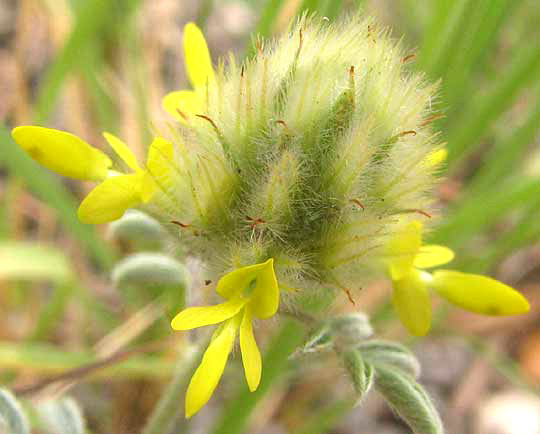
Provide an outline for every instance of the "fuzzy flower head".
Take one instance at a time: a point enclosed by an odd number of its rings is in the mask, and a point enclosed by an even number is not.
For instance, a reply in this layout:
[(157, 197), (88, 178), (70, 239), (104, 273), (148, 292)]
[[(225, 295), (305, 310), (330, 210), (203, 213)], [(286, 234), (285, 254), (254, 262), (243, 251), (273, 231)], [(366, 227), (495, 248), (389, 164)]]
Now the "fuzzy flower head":
[(252, 326), (253, 318), (265, 319), (275, 315), (279, 305), (279, 291), (273, 267), (273, 258), (262, 263), (240, 268), (225, 275), (217, 283), (216, 292), (228, 301), (210, 307), (190, 307), (179, 313), (171, 322), (173, 330), (188, 330), (212, 324), (221, 324), (215, 332), (199, 366), (193, 375), (186, 394), (185, 411), (188, 418), (200, 409), (210, 398), (220, 379), (233, 346), (238, 330), (240, 335), (240, 346), (245, 375), (250, 391), (256, 390), (260, 382), (262, 366), (261, 357), (254, 335)]
[(166, 110), (180, 122), (174, 141), (178, 151), (177, 166), (170, 190), (150, 204), (153, 214), (165, 222), (176, 221), (181, 227), (180, 236), (209, 266), (210, 278), (236, 266), (252, 264), (273, 256), (280, 288), (286, 290), (322, 288), (358, 289), (368, 270), (383, 252), (383, 246), (407, 221), (408, 216), (429, 210), (436, 171), (445, 155), (429, 125), (435, 115), (430, 111), (435, 88), (409, 69), (406, 52), (373, 20), (355, 16), (334, 25), (314, 16), (303, 18), (278, 40), (266, 43), (258, 41), (256, 57), (239, 64), (233, 56), (213, 68), (203, 35), (192, 22), (184, 28), (184, 46), (187, 74), (194, 89), (177, 91), (166, 96), (163, 103)]
[(430, 289), (451, 303), (469, 311), (489, 315), (511, 315), (524, 313), (529, 310), (529, 303), (519, 292), (504, 284), (488, 277), (449, 270), (438, 270), (431, 274), (423, 270), (450, 262), (454, 256), (453, 252), (446, 247), (434, 245), (422, 245), (422, 226), (420, 222), (412, 221), (387, 246), (387, 269), (393, 283), (392, 301), (402, 322), (413, 335), (425, 335), (429, 330), (431, 322), (431, 314)]

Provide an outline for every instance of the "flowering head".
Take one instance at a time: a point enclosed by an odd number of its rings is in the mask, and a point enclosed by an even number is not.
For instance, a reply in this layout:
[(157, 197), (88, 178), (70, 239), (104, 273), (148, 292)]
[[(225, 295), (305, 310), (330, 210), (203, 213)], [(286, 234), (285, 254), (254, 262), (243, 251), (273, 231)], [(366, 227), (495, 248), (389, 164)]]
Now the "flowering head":
[(253, 391), (257, 389), (260, 381), (262, 368), (261, 356), (253, 332), (253, 318), (265, 319), (275, 315), (279, 305), (279, 290), (273, 267), (273, 258), (262, 263), (237, 269), (223, 276), (217, 283), (216, 292), (226, 299), (226, 302), (211, 307), (190, 307), (180, 312), (172, 321), (172, 328), (176, 330), (188, 330), (212, 324), (221, 324), (215, 332), (199, 366), (193, 375), (186, 394), (185, 411), (188, 418), (200, 409), (209, 400), (221, 377), (238, 331), (240, 335), (240, 346), (245, 374), (249, 389)]
[(393, 283), (392, 301), (402, 322), (413, 335), (425, 335), (429, 330), (431, 322), (431, 306), (429, 290), (432, 290), (451, 303), (470, 311), (488, 315), (509, 315), (525, 313), (529, 308), (528, 302), (521, 294), (505, 284), (484, 276), (447, 270), (438, 270), (431, 274), (423, 270), (450, 262), (454, 256), (453, 252), (446, 247), (434, 245), (422, 245), (422, 224), (416, 220), (406, 226), (403, 231), (388, 243), (386, 266)]

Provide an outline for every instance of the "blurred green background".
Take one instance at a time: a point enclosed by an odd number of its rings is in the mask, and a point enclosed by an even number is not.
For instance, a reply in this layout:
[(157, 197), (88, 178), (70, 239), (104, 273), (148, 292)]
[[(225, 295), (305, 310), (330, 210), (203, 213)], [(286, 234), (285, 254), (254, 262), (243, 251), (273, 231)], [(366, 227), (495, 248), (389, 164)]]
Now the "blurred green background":
[[(531, 314), (513, 318), (484, 318), (438, 305), (435, 327), (429, 338), (417, 342), (410, 339), (397, 324), (387, 301), (389, 287), (383, 281), (363, 290), (356, 304), (371, 314), (379, 336), (401, 339), (414, 347), (425, 369), (421, 380), (429, 387), (451, 433), (540, 434), (540, 421), (532, 422), (514, 408), (527, 409), (540, 415), (540, 334), (538, 328), (540, 273), (540, 1), (534, 0), (114, 0), (1, 0), (0, 5), (0, 307), (0, 383), (34, 401), (59, 394), (69, 386), (84, 414), (90, 434), (139, 433), (173, 367), (180, 338), (169, 331), (167, 315), (142, 293), (115, 290), (108, 276), (114, 263), (138, 247), (112, 238), (105, 227), (84, 226), (75, 218), (78, 201), (91, 186), (66, 181), (39, 167), (16, 146), (9, 135), (13, 126), (33, 123), (70, 131), (101, 147), (104, 143), (100, 133), (105, 130), (120, 135), (142, 156), (154, 126), (162, 127), (169, 121), (160, 104), (167, 91), (188, 87), (183, 64), (182, 29), (185, 22), (196, 21), (206, 34), (214, 60), (232, 50), (239, 58), (250, 54), (253, 31), (269, 38), (284, 29), (303, 10), (317, 11), (331, 20), (360, 8), (377, 17), (410, 50), (410, 63), (433, 80), (440, 80), (440, 90), (432, 105), (445, 116), (432, 121), (450, 151), (439, 193), (440, 219), (429, 236), (431, 241), (448, 245), (458, 253), (452, 268), (492, 275), (524, 292), (532, 304)], [(265, 361), (269, 376), (255, 395), (235, 383), (239, 371), (223, 379), (216, 399), (188, 425), (179, 421), (183, 433), (275, 433), (396, 434), (409, 432), (375, 396), (354, 409), (346, 376), (328, 354), (305, 361), (287, 357), (303, 338), (297, 327), (287, 324), (267, 337)], [(337, 300), (335, 312), (352, 310), (346, 300)], [(82, 365), (90, 367), (85, 371), (70, 371)]]

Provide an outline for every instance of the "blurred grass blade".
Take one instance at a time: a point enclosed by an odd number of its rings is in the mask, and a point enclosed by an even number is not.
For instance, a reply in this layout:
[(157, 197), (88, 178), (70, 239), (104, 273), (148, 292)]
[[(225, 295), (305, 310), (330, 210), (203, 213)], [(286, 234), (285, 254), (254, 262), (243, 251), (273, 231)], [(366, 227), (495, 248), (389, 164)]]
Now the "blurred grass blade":
[(471, 76), (474, 70), (486, 66), (485, 59), (492, 50), (503, 24), (511, 17), (513, 12), (523, 0), (481, 0), (477, 2), (472, 15), (469, 20), (469, 29), (462, 29), (462, 35), (461, 43), (456, 49), (456, 54), (449, 67), (443, 83), (445, 99), (449, 106), (458, 109), (457, 103), (465, 99), (472, 84)]
[(536, 199), (540, 190), (540, 180), (534, 179), (522, 179), (502, 186), (496, 190), (492, 191), (490, 195), (485, 194), (475, 197), (449, 215), (441, 225), (436, 228), (429, 238), (431, 242), (445, 244), (456, 247), (484, 228), (489, 224), (495, 223), (497, 219), (511, 211)]
[(304, 11), (308, 11), (310, 13), (320, 10), (319, 9), (320, 0), (303, 0), (301, 5), (299, 9), (298, 10), (298, 15), (301, 15)]
[(74, 68), (80, 60), (80, 53), (84, 53), (91, 42), (97, 35), (103, 32), (102, 26), (109, 15), (109, 2), (106, 0), (88, 0), (80, 4), (75, 23), (73, 29), (60, 53), (56, 56), (54, 61), (48, 69), (41, 83), (34, 108), (35, 112), (34, 119), (37, 124), (42, 124), (46, 122), (56, 100), (65, 78)]
[(322, 10), (322, 14), (332, 20), (339, 16), (339, 14), (341, 10), (342, 4), (342, 0), (326, 0), (326, 4), (323, 11)]
[(278, 333), (269, 344), (263, 358), (263, 369), (261, 381), (257, 390), (253, 393), (249, 392), (247, 386), (242, 382), (241, 388), (237, 395), (227, 403), (222, 411), (221, 417), (213, 429), (208, 432), (215, 434), (239, 434), (245, 432), (247, 422), (250, 415), (259, 401), (267, 394), (271, 387), (279, 382), (280, 377), (283, 377), (287, 372), (287, 365), (289, 356), (298, 345), (300, 345), (303, 335), (303, 327), (296, 322), (287, 319), (282, 325)]
[[(29, 374), (38, 376), (62, 374), (69, 370), (98, 361), (96, 357), (92, 351), (88, 350), (68, 351), (49, 344), (26, 342), (22, 345), (16, 342), (0, 341), (0, 371), (5, 372), (12, 369), (18, 371), (23, 370)], [(155, 379), (164, 379), (170, 376), (173, 365), (159, 356), (133, 356), (126, 360), (118, 362), (102, 369), (96, 369), (92, 375), (92, 378), (98, 377), (107, 379), (109, 381), (114, 377), (132, 379), (138, 378)]]
[(29, 242), (6, 241), (0, 243), (0, 280), (14, 280), (18, 281), (49, 280), (57, 283), (64, 284), (72, 279), (73, 275), (71, 267), (67, 259), (63, 253), (57, 249), (52, 247)]
[(284, 0), (268, 0), (261, 14), (261, 17), (257, 25), (255, 33), (260, 35), (265, 38), (271, 35), (272, 29), (281, 9)]
[(423, 36), (422, 44), (419, 50), (418, 61), (418, 65), (422, 70), (426, 65), (433, 64), (434, 53), (440, 48), (437, 47), (445, 43), (443, 42), (441, 29), (448, 27), (447, 21), (448, 23), (450, 12), (455, 0), (431, 0), (430, 4), (433, 11), (431, 15), (431, 21), (428, 25), (425, 33)]
[(518, 249), (526, 246), (537, 241), (540, 237), (540, 220), (538, 217), (540, 214), (540, 198), (529, 205), (518, 221), (514, 224), (512, 228), (500, 235), (494, 240), (483, 250), (482, 255), (468, 258), (462, 257), (459, 263), (459, 268), (465, 271), (486, 273), (507, 256)]
[(449, 154), (448, 158), (449, 164), (455, 164), (457, 160), (469, 154), (475, 150), (484, 135), (495, 120), (512, 105), (517, 94), (527, 86), (534, 79), (540, 77), (540, 44), (525, 45), (525, 47), (517, 52), (511, 65), (501, 72), (496, 82), (488, 93), (480, 97), (469, 106), (455, 122), (455, 127), (449, 132), (447, 137)]
[(46, 340), (63, 315), (69, 301), (74, 293), (74, 288), (72, 284), (59, 284), (54, 289), (52, 295), (44, 306), (39, 314), (35, 328), (30, 338), (32, 340)]
[(494, 147), (486, 156), (482, 164), (475, 173), (471, 181), (467, 186), (465, 193), (468, 196), (491, 190), (500, 180), (511, 175), (509, 168), (515, 167), (518, 162), (524, 155), (527, 148), (534, 140), (536, 134), (540, 129), (540, 99), (537, 99), (535, 106), (524, 123), (516, 129), (508, 133), (506, 139), (496, 143)]
[(474, 5), (474, 0), (457, 0), (453, 3), (451, 8), (447, 10), (447, 14), (444, 18), (444, 24), (439, 28), (437, 33), (433, 35), (435, 39), (427, 46), (420, 51), (419, 60), (419, 66), (433, 78), (438, 78), (444, 75), (446, 69), (454, 56), (462, 38), (470, 16), (471, 9)]
[(333, 426), (339, 422), (354, 406), (355, 400), (353, 399), (342, 399), (331, 403), (330, 405), (316, 412), (305, 414), (304, 418), (305, 420), (300, 427), (293, 431), (293, 434), (324, 434), (330, 432)]
[(111, 2), (107, 0), (88, 0), (77, 3), (75, 24), (62, 49), (48, 69), (40, 85), (35, 105), (34, 122), (41, 125), (46, 122), (53, 108), (66, 77), (77, 67), (85, 56), (81, 56), (92, 43), (103, 38), (107, 34), (107, 30), (113, 29), (118, 32), (122, 31), (122, 26), (126, 19), (138, 4), (140, 0), (121, 0), (117, 2)]
[(82, 224), (78, 219), (75, 212), (77, 204), (74, 198), (58, 180), (40, 167), (15, 144), (6, 128), (0, 125), (0, 141), (3, 151), (0, 155), (0, 167), (5, 167), (14, 175), (22, 179), (32, 192), (50, 206), (57, 210), (59, 219), (65, 226), (90, 252), (97, 263), (106, 268), (112, 264), (113, 258), (108, 246), (97, 236), (94, 227)]

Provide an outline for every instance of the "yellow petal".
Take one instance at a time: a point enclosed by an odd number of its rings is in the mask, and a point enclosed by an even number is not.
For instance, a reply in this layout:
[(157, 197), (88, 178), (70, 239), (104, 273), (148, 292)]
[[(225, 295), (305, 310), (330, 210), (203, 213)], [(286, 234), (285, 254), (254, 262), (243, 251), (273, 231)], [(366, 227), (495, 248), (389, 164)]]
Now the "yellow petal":
[(250, 305), (253, 310), (254, 315), (261, 319), (270, 317), (274, 315), (278, 309), (279, 305), (279, 289), (273, 266), (273, 259), (271, 258), (261, 265), (261, 268), (257, 275), (257, 282), (251, 298)]
[[(229, 299), (240, 296), (245, 295), (251, 298), (250, 304), (255, 315), (260, 318), (266, 318), (273, 315), (277, 311), (279, 304), (279, 290), (273, 267), (273, 260), (272, 258), (263, 263), (243, 267), (228, 273), (219, 280), (216, 289), (217, 292), (224, 297)], [(250, 284), (255, 281), (255, 286), (248, 295), (245, 291), (249, 290)]]
[(195, 89), (203, 87), (214, 80), (214, 72), (210, 55), (206, 41), (202, 32), (193, 22), (188, 22), (184, 28), (184, 40), (183, 38), (186, 68), (189, 79)]
[(456, 271), (442, 270), (433, 273), (433, 279), (431, 285), (440, 295), (451, 303), (473, 312), (489, 315), (511, 315), (524, 313), (529, 310), (529, 303), (519, 292), (501, 282), (484, 276), (472, 274), (463, 273)]
[(240, 346), (245, 375), (251, 393), (257, 389), (260, 382), (262, 367), (261, 355), (254, 337), (252, 323), (252, 316), (250, 307), (245, 307), (240, 329)]
[(196, 307), (191, 307), (183, 310), (174, 317), (171, 323), (171, 327), (175, 330), (188, 330), (208, 325), (220, 323), (236, 315), (248, 301), (247, 299), (235, 298), (224, 303), (212, 306)]
[(419, 252), (414, 259), (414, 267), (421, 268), (428, 268), (433, 267), (444, 264), (450, 262), (454, 258), (454, 254), (452, 250), (448, 248), (443, 246), (433, 245), (425, 245), (421, 246)]
[(143, 181), (143, 187), (141, 193), (142, 200), (146, 203), (150, 200), (155, 192), (159, 189), (166, 189), (170, 188), (172, 177), (171, 177), (174, 166), (174, 149), (172, 143), (159, 137), (154, 139), (149, 148), (146, 166), (146, 175)]
[(12, 137), (32, 158), (45, 167), (64, 176), (83, 180), (100, 181), (106, 178), (108, 169), (113, 165), (108, 156), (79, 138), (69, 133), (63, 131), (36, 126), (22, 126), (15, 128), (12, 132)]
[(159, 185), (166, 187), (170, 185), (171, 178), (171, 174), (174, 169), (174, 148), (172, 142), (159, 137), (154, 139), (149, 148), (146, 166), (147, 171), (156, 182)]
[(187, 122), (191, 116), (202, 112), (202, 105), (200, 97), (196, 92), (184, 90), (172, 92), (164, 96), (162, 103), (165, 110), (172, 116), (182, 122)]
[(109, 178), (94, 188), (83, 201), (78, 210), (78, 217), (83, 223), (92, 224), (99, 224), (109, 222), (120, 218), (126, 210), (135, 206), (141, 202), (140, 194), (141, 186), (141, 174), (120, 175)]
[(238, 326), (238, 322), (237, 318), (231, 318), (214, 337), (204, 354), (200, 364), (192, 377), (186, 393), (185, 410), (186, 418), (189, 418), (206, 404), (212, 395), (223, 373), (226, 363), (234, 342)]
[(391, 277), (395, 280), (401, 279), (408, 274), (413, 266), (414, 260), (420, 249), (421, 243), (422, 224), (417, 221), (413, 221), (406, 225), (403, 231), (398, 234), (388, 243), (387, 248), (388, 264)]
[(399, 280), (393, 281), (393, 288), (392, 301), (402, 323), (404, 324), (411, 334), (418, 336), (422, 336), (428, 333), (431, 323), (431, 306), (429, 294), (425, 284), (421, 279), (418, 271), (413, 269), (411, 273)]
[(113, 149), (118, 156), (125, 162), (128, 167), (135, 171), (141, 170), (135, 156), (128, 146), (122, 140), (115, 136), (109, 133), (105, 132), (103, 134), (105, 138), (109, 144)]
[(447, 148), (444, 148), (433, 151), (427, 155), (424, 161), (425, 166), (430, 167), (438, 166), (439, 165), (446, 160), (448, 153)]

